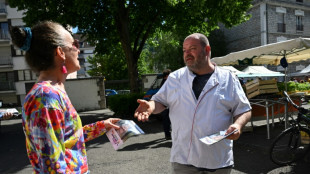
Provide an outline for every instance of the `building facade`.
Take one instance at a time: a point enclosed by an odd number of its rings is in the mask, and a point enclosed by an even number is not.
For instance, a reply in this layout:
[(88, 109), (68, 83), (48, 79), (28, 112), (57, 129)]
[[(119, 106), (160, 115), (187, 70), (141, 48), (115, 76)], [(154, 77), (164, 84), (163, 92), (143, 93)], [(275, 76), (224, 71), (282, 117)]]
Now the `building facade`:
[[(21, 106), (25, 97), (27, 93), (31, 88), (37, 79), (37, 75), (33, 72), (27, 64), (24, 57), (25, 52), (13, 46), (10, 37), (9, 30), (9, 26), (24, 26), (25, 24), (22, 19), (23, 15), (23, 11), (19, 11), (18, 12), (16, 8), (12, 8), (4, 2), (6, 0), (0, 0), (0, 101), (2, 101), (4, 107), (14, 107)], [(86, 57), (93, 57), (94, 47), (88, 45), (86, 41), (82, 40), (80, 43), (80, 52), (79, 59), (81, 68), (78, 72), (68, 75), (67, 79), (72, 79), (89, 77), (86, 70), (89, 70), (90, 65), (87, 62)], [(79, 36), (74, 36), (75, 38), (79, 38)]]
[[(243, 50), (264, 45), (297, 38), (299, 37), (310, 38), (310, 0), (253, 0), (252, 7), (248, 12), (252, 16), (250, 20), (230, 29), (222, 27), (221, 28), (224, 32), (227, 43), (227, 48), (229, 52), (234, 52)], [(291, 63), (288, 68), (288, 73), (299, 71), (307, 66), (310, 62), (310, 60), (301, 62)], [(280, 66), (268, 66), (269, 69), (277, 71), (284, 72), (284, 69)]]
[[(28, 67), (26, 67), (20, 62), (24, 60), (21, 57), (25, 54), (21, 51), (16, 51), (12, 45), (10, 38), (9, 31), (9, 26), (20, 25), (24, 25), (21, 19), (22, 15), (22, 12), (17, 12), (17, 10), (13, 9), (6, 5), (5, 0), (0, 0), (0, 60), (0, 100), (2, 100), (4, 106), (9, 105), (17, 105), (20, 103), (18, 98), (19, 92), (19, 83), (16, 84), (19, 75), (24, 77), (24, 81), (29, 80), (33, 80), (32, 76), (34, 75), (31, 72)], [(24, 73), (22, 75), (18, 73)]]

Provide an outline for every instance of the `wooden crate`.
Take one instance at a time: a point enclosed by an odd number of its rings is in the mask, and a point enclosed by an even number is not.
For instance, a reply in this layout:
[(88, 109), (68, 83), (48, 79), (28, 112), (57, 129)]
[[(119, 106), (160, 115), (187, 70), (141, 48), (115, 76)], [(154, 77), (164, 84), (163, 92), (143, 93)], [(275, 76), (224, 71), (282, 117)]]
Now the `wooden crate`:
[(248, 98), (252, 98), (256, 96), (261, 94), (272, 93), (278, 93), (279, 91), (277, 86), (277, 82), (274, 80), (262, 80), (256, 79), (252, 81), (245, 84), (246, 94)]

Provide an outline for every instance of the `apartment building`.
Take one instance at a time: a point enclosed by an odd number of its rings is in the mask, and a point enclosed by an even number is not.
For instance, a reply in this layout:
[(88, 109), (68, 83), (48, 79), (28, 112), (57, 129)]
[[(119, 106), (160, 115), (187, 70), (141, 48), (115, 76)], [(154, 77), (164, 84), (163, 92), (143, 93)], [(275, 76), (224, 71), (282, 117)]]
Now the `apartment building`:
[[(20, 62), (24, 60), (19, 58), (24, 54), (20, 51), (15, 51), (10, 40), (9, 29), (9, 25), (23, 25), (21, 18), (23, 12), (17, 12), (15, 8), (14, 10), (5, 4), (5, 0), (0, 0), (0, 100), (2, 100), (4, 106), (10, 104), (16, 105), (21, 102), (19, 102), (18, 94), (18, 90), (15, 83), (18, 78), (18, 73), (24, 73), (24, 79), (32, 80), (33, 74), (29, 71), (22, 71), (30, 68), (22, 67)], [(16, 59), (13, 59), (13, 55), (17, 57)], [(21, 72), (18, 71), (21, 70)]]
[(77, 73), (76, 77), (79, 78), (85, 78), (90, 77), (87, 72), (91, 68), (91, 64), (89, 63), (87, 59), (93, 57), (94, 55), (94, 53), (95, 47), (89, 44), (89, 42), (87, 42), (86, 38), (82, 38), (81, 35), (77, 34), (74, 34), (73, 36), (74, 38), (79, 40), (80, 46), (80, 52), (79, 57), (80, 67), (81, 67), (79, 71), (77, 71)]
[[(25, 52), (22, 51), (14, 47), (10, 39), (9, 26), (25, 26), (24, 22), (22, 21), (23, 13), (22, 11), (17, 11), (17, 8), (12, 8), (5, 3), (5, 0), (0, 0), (0, 99), (3, 103), (4, 107), (7, 106), (21, 106), (25, 97), (27, 93), (31, 88), (37, 79), (37, 75), (32, 71), (31, 71), (26, 62), (24, 56)], [(89, 77), (90, 76), (86, 73), (90, 66), (87, 61), (86, 58), (93, 55), (94, 47), (90, 46), (84, 39), (80, 43), (80, 51), (79, 59), (81, 68), (78, 72), (70, 74), (66, 79), (72, 79)], [(75, 38), (79, 38), (79, 36), (74, 36)]]
[[(221, 28), (224, 32), (228, 46), (228, 52), (234, 52), (243, 50), (268, 44), (292, 39), (300, 37), (310, 38), (310, 0), (253, 0), (252, 4), (253, 4), (252, 8), (247, 12), (252, 15), (251, 20), (229, 29), (222, 27)], [(288, 68), (288, 73), (299, 71), (306, 67), (310, 62), (310, 56), (309, 60), (290, 64)], [(280, 66), (268, 66), (268, 69), (282, 72), (285, 70)]]

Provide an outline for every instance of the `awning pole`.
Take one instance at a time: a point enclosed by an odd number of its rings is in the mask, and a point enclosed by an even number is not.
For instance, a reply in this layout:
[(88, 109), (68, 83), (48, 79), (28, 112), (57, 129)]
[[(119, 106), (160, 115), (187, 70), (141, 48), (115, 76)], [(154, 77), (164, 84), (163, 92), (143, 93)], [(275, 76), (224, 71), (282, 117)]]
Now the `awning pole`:
[[(287, 67), (285, 67), (285, 90), (287, 93)], [(284, 50), (284, 56), (286, 59), (286, 50)]]

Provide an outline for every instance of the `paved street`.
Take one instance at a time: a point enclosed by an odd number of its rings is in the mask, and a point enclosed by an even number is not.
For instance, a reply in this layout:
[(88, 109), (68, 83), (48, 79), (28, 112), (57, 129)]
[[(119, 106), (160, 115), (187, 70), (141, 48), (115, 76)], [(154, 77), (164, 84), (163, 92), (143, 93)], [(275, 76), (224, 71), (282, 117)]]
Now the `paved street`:
[[(108, 174), (119, 174), (123, 173), (130, 174), (163, 174), (170, 173), (170, 165), (169, 161), (171, 142), (164, 139), (161, 122), (153, 118), (150, 122), (144, 123), (138, 123), (140, 127), (144, 130), (146, 134), (128, 139), (119, 151), (114, 150), (105, 135), (87, 143), (87, 151), (90, 170), (92, 174), (99, 174), (103, 173)], [(303, 174), (310, 170), (310, 155), (305, 159), (291, 166), (280, 167), (274, 164), (269, 160), (268, 149), (274, 137), (283, 129), (283, 125), (279, 123), (275, 124), (275, 128), (271, 129), (271, 140), (266, 140), (266, 126), (258, 122), (254, 122), (255, 127), (253, 131), (243, 133), (240, 139), (234, 142), (234, 148), (235, 166), (232, 173), (236, 174), (249, 173), (254, 174), (269, 173), (267, 174), (290, 173), (297, 173)], [(25, 174), (33, 172), (26, 154), (24, 137), (20, 118), (11, 120), (2, 121), (2, 129), (0, 137), (0, 172), (5, 174), (10, 173)], [(113, 113), (108, 110), (97, 111), (81, 113), (83, 124), (91, 123), (109, 116)]]

